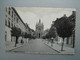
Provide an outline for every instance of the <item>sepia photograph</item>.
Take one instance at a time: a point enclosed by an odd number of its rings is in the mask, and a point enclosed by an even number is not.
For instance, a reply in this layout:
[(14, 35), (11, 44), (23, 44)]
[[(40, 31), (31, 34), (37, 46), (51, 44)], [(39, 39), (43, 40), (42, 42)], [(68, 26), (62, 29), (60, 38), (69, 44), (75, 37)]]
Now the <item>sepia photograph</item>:
[(76, 9), (74, 8), (58, 8), (42, 7), (6, 7), (5, 10), (5, 50), (6, 52), (15, 53), (24, 53), (28, 54), (26, 53), (35, 54), (75, 54), (75, 32), (76, 28), (75, 30), (76, 24)]

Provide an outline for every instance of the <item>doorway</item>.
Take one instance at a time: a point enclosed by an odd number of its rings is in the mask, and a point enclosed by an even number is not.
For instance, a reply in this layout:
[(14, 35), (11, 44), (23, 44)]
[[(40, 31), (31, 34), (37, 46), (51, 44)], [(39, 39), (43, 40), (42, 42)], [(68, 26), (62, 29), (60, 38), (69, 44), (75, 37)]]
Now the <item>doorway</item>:
[(39, 39), (40, 37), (40, 32), (39, 34)]

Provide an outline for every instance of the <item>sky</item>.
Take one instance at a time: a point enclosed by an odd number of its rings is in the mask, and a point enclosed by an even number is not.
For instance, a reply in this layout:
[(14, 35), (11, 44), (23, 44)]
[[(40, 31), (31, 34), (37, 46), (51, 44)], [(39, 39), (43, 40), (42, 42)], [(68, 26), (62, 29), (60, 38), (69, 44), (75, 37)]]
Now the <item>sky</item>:
[(40, 18), (42, 23), (43, 21), (44, 26), (44, 30), (49, 29), (51, 27), (52, 21), (55, 21), (57, 17), (58, 18), (59, 18), (63, 16), (64, 16), (65, 13), (67, 17), (71, 15), (72, 13), (72, 11), (77, 11), (73, 8), (51, 8), (37, 7), (15, 7), (16, 10), (20, 17), (22, 18), (23, 22), (28, 24), (30, 28), (35, 30), (36, 23), (40, 21), (39, 20)]

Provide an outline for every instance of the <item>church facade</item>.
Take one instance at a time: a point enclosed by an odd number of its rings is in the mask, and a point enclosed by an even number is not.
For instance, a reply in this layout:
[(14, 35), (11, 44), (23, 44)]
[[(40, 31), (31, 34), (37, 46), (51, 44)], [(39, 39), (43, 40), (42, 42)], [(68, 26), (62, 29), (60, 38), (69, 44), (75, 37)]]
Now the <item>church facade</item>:
[(40, 19), (39, 18), (39, 22), (35, 24), (37, 25), (34, 27), (36, 27), (35, 32), (36, 39), (37, 38), (42, 38), (43, 33), (44, 29), (44, 26)]

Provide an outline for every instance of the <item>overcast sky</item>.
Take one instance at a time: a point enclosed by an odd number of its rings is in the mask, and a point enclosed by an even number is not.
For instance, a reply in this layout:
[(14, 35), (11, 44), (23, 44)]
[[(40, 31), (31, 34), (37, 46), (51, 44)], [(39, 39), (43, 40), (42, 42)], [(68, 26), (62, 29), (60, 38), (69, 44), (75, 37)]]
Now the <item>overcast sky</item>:
[(33, 7), (15, 7), (15, 8), (19, 15), (22, 19), (24, 22), (25, 24), (26, 22), (29, 26), (31, 28), (35, 30), (36, 21), (37, 22), (38, 22), (40, 18), (42, 23), (43, 21), (44, 26), (44, 30), (50, 28), (50, 27), (52, 23), (52, 21), (55, 21), (57, 19), (55, 18), (59, 18), (62, 17), (65, 13), (67, 17), (68, 16), (69, 16), (73, 13), (71, 12), (76, 10), (75, 9), (67, 8), (47, 8)]

